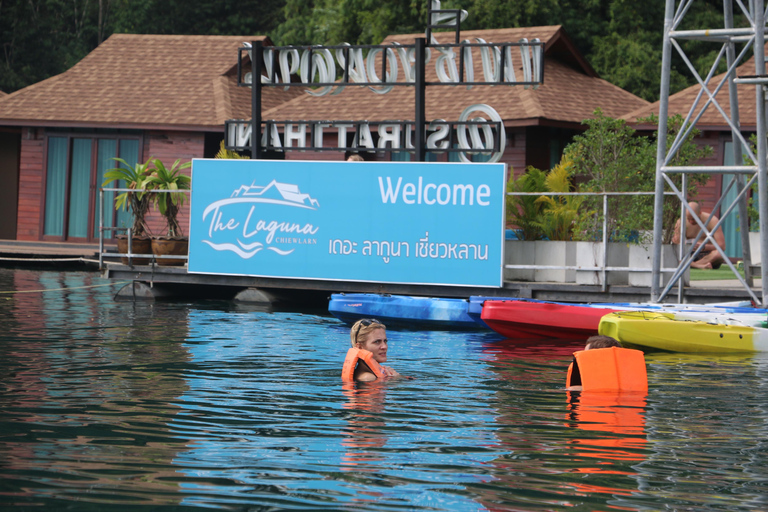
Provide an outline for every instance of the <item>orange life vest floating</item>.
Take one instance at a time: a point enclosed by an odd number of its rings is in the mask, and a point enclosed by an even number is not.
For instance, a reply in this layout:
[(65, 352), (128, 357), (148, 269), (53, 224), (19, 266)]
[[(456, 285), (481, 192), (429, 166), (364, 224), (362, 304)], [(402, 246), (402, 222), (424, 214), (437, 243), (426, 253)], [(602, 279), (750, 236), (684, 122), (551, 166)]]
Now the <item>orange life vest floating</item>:
[(569, 367), (566, 380), (566, 387), (581, 385), (583, 391), (620, 391), (647, 392), (647, 375), (643, 352), (638, 350), (615, 347), (587, 350), (574, 352), (574, 361)]
[(373, 374), (378, 378), (383, 377), (383, 372), (378, 362), (373, 358), (373, 354), (369, 351), (352, 347), (348, 351), (342, 369), (342, 381), (349, 382), (354, 382), (354, 374), (358, 361), (365, 363)]

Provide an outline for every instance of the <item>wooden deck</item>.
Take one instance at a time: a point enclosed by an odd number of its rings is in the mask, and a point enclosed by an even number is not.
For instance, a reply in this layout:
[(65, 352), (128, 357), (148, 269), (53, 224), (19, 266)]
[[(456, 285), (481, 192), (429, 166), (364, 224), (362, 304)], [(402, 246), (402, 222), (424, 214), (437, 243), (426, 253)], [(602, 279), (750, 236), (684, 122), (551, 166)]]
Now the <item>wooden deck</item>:
[[(500, 288), (423, 285), (315, 280), (200, 274), (189, 274), (184, 267), (139, 266), (131, 267), (116, 263), (108, 263), (103, 271), (104, 278), (147, 283), (161, 296), (175, 296), (174, 288), (188, 292), (192, 288), (216, 290), (217, 296), (226, 295), (225, 288), (233, 298), (238, 299), (238, 293), (248, 289), (260, 289), (278, 297), (298, 298), (303, 294), (327, 297), (332, 293), (376, 293), (402, 295), (465, 298), (473, 295), (481, 295), (499, 297), (514, 297), (573, 302), (642, 302), (650, 300), (650, 287), (611, 285), (604, 292), (600, 285), (586, 285), (570, 283), (524, 282), (507, 282)], [(705, 303), (750, 300), (750, 296), (737, 280), (729, 281), (697, 281), (684, 289), (684, 303)], [(677, 287), (664, 302), (677, 302)], [(759, 280), (753, 290), (759, 298)]]
[[(600, 285), (586, 285), (571, 283), (525, 282), (505, 282), (503, 288), (495, 288), (355, 282), (200, 274), (188, 274), (185, 267), (166, 267), (153, 265), (139, 266), (122, 265), (117, 258), (105, 260), (102, 272), (103, 277), (121, 281), (142, 283), (144, 292), (154, 297), (204, 297), (248, 300), (245, 290), (254, 289), (262, 290), (271, 296), (291, 301), (306, 301), (326, 300), (330, 293), (379, 293), (422, 296), (467, 298), (471, 295), (482, 295), (500, 297), (514, 297), (573, 302), (634, 302), (650, 300), (650, 287), (611, 285), (604, 291)], [(27, 242), (0, 240), (0, 265), (7, 266), (30, 264), (37, 266), (49, 265), (57, 269), (60, 264), (98, 271), (98, 244), (76, 244), (56, 242)], [(695, 281), (684, 289), (684, 302), (703, 303), (750, 300), (748, 293), (736, 279), (724, 281)], [(664, 302), (678, 302), (676, 287)], [(761, 281), (757, 279), (752, 291), (759, 297), (761, 292)], [(115, 246), (105, 246), (109, 252), (116, 252)], [(135, 295), (135, 285), (130, 291)]]
[[(98, 268), (99, 244), (88, 244), (40, 241), (33, 242), (9, 240), (0, 240), (0, 262), (30, 263), (47, 261), (51, 263), (60, 262), (73, 262), (80, 259), (84, 265), (94, 265), (88, 260), (95, 261)], [(106, 244), (105, 249), (110, 252), (116, 252), (116, 246)]]

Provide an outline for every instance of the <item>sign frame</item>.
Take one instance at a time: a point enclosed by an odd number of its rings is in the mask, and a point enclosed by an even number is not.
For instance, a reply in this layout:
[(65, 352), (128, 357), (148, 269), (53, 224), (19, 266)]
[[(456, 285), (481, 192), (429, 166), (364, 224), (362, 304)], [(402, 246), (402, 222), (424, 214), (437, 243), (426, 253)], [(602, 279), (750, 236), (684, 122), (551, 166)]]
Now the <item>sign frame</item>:
[(349, 282), (496, 288), (503, 287), (506, 163), (366, 162), (193, 159), (188, 273)]

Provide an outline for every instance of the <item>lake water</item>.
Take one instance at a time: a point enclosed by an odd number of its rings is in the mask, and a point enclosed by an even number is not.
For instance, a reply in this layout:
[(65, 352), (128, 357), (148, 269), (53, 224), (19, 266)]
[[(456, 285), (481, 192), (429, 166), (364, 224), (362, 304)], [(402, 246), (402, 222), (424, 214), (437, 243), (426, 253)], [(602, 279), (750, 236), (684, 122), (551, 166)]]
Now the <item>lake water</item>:
[(409, 511), (414, 510), (768, 510), (768, 358), (761, 355), (721, 356), (648, 354), (649, 393), (646, 397), (570, 395), (563, 390), (565, 371), (577, 344), (555, 341), (528, 345), (503, 341), (491, 332), (389, 331), (391, 366), (415, 379), (345, 388), (338, 377), (349, 341), (348, 328), (323, 311), (269, 311), (217, 301), (134, 303), (112, 301), (119, 286), (94, 273), (0, 269), (0, 510), (178, 510), (198, 508), (246, 511), (291, 510)]

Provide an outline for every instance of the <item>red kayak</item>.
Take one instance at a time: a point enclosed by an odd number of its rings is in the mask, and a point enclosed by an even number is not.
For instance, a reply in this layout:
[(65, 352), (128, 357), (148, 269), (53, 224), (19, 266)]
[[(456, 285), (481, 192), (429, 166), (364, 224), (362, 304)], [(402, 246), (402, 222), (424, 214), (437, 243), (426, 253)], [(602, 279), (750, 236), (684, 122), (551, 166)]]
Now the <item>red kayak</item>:
[(490, 328), (508, 338), (515, 339), (547, 338), (576, 339), (584, 340), (590, 336), (598, 334), (598, 327), (602, 316), (625, 309), (600, 308), (592, 306), (564, 304), (541, 302), (530, 302), (522, 300), (504, 301), (487, 301), (483, 305), (481, 317)]

